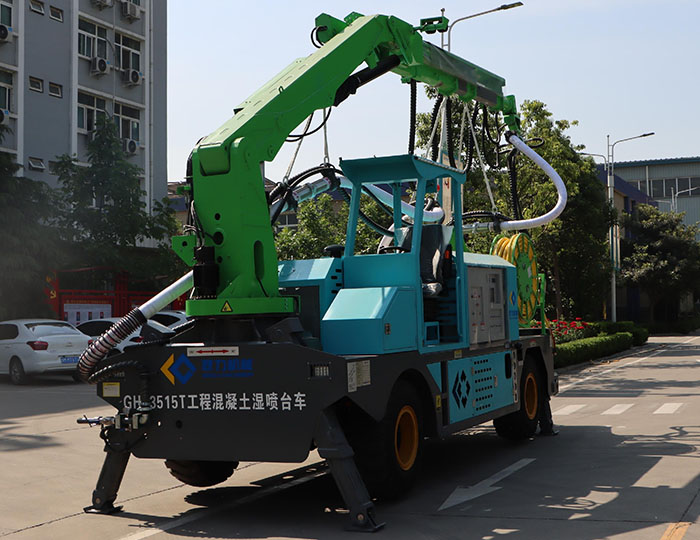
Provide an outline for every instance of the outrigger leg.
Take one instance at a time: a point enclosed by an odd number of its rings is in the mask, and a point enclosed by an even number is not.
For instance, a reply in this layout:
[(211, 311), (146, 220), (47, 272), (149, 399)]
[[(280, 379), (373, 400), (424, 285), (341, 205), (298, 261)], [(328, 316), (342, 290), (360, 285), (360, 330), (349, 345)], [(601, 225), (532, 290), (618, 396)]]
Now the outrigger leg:
[(319, 455), (328, 461), (331, 472), (345, 502), (347, 504), (351, 519), (348, 529), (363, 532), (375, 532), (383, 527), (385, 523), (377, 523), (374, 505), (353, 459), (354, 453), (348, 442), (333, 410), (329, 408), (321, 413), (315, 437)]
[(122, 507), (113, 504), (116, 499), (118, 490), (122, 481), (131, 453), (126, 449), (126, 445), (110, 439), (108, 431), (117, 432), (112, 428), (104, 428), (101, 436), (105, 441), (105, 448), (106, 456), (94, 491), (92, 495), (92, 505), (84, 508), (84, 512), (91, 513), (112, 514), (121, 511)]

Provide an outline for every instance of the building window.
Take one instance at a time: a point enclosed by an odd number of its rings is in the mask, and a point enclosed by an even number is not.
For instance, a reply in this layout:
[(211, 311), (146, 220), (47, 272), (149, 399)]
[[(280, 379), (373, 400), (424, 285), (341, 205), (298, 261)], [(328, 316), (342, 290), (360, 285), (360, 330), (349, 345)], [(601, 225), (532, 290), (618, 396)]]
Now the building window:
[(117, 67), (123, 69), (134, 69), (140, 71), (140, 53), (141, 45), (140, 41), (131, 38), (122, 34), (116, 33), (115, 36), (115, 54), (117, 61)]
[(91, 58), (96, 56), (102, 58), (107, 58), (107, 29), (84, 20), (80, 18), (79, 23), (78, 51), (80, 56)]
[(670, 179), (664, 179), (664, 197), (671, 197), (674, 193), (678, 193), (677, 192), (676, 178)]
[(95, 122), (97, 117), (103, 117), (106, 113), (106, 102), (104, 99), (80, 92), (78, 94), (78, 128), (83, 130), (90, 131), (95, 130)]
[(50, 18), (60, 22), (64, 22), (63, 14), (63, 10), (58, 8), (54, 6), (50, 6)]
[(34, 91), (43, 93), (43, 80), (38, 78), (33, 77), (29, 77), (29, 88)]
[(117, 126), (120, 138), (125, 139), (131, 139), (136, 141), (140, 141), (140, 111), (141, 110), (117, 103), (114, 104), (114, 119)]
[(280, 215), (276, 225), (281, 228), (296, 228), (298, 225), (298, 218), (296, 212), (285, 212)]
[(693, 188), (697, 188), (691, 192), (691, 196), (696, 196), (694, 197), (700, 196), (700, 178), (696, 177), (694, 178), (690, 178), (690, 187)]
[(11, 96), (13, 84), (13, 77), (12, 73), (6, 71), (0, 70), (0, 109), (8, 111), (11, 109)]
[(43, 171), (45, 170), (45, 166), (43, 160), (39, 158), (33, 157), (29, 157), (28, 160), (29, 169), (37, 171)]
[(30, 0), (30, 1), (29, 5), (31, 10), (42, 15), (45, 13), (44, 4), (42, 1), (38, 0)]
[(128, 0), (133, 4), (134, 4), (138, 6), (141, 6), (141, 0)]
[(651, 181), (652, 195), (653, 198), (660, 198), (664, 197), (664, 179), (656, 179)]
[(49, 83), (49, 95), (60, 98), (64, 97), (63, 96), (63, 90), (62, 85), (56, 83), (50, 82)]
[(12, 0), (0, 0), (0, 24), (10, 27), (12, 26)]

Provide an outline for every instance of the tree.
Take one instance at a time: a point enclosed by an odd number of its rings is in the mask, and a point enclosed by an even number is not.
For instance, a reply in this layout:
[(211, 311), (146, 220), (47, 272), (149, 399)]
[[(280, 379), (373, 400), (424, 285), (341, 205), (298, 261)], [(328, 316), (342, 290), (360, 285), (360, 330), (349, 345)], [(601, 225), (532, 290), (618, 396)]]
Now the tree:
[(683, 215), (675, 213), (662, 213), (653, 206), (640, 204), (632, 215), (626, 215), (623, 220), (623, 224), (630, 237), (622, 241), (622, 265), (621, 276), (624, 284), (637, 286), (648, 295), (650, 302), (649, 320), (654, 322), (655, 312), (662, 302), (678, 301), (683, 293), (697, 291), (700, 278), (700, 246), (696, 240), (699, 230), (697, 226), (687, 226), (682, 223)]
[[(584, 147), (573, 145), (566, 131), (577, 122), (555, 120), (541, 101), (524, 101), (521, 110), (523, 139), (539, 145), (537, 150), (558, 172), (567, 186), (568, 198), (567, 207), (559, 218), (546, 226), (528, 231), (534, 242), (539, 268), (546, 275), (555, 299), (548, 298), (549, 309), (559, 318), (566, 316), (598, 317), (609, 288), (607, 277), (611, 271), (607, 253), (607, 231), (616, 216), (605, 198), (604, 186), (597, 178), (593, 161), (581, 158), (577, 152)], [(504, 152), (511, 151), (493, 143), (501, 139), (502, 129), (492, 114), (481, 108), (470, 110), (498, 212), (515, 218)], [(524, 218), (542, 215), (553, 207), (557, 199), (556, 191), (551, 182), (538, 167), (527, 158), (519, 157), (517, 161), (517, 198)], [(463, 197), (465, 210), (491, 210), (491, 204), (484, 185), (483, 176), (476, 151), (472, 149), (471, 167), (467, 173)], [(460, 100), (452, 100), (451, 127), (455, 141), (459, 141), (464, 105)], [(430, 135), (431, 114), (421, 114), (418, 119), (418, 141), (426, 149)], [(467, 235), (467, 249), (485, 252), (488, 248), (493, 235)], [(467, 122), (461, 148), (455, 148), (463, 164), (467, 162), (472, 138)], [(427, 95), (435, 97), (435, 91), (429, 91)]]
[[(276, 246), (280, 260), (291, 259), (309, 259), (327, 256), (323, 251), (324, 247), (335, 244), (345, 245), (348, 214), (348, 206), (344, 203), (340, 206), (334, 205), (333, 200), (328, 194), (323, 194), (317, 198), (301, 203), (297, 211), (298, 227), (294, 229), (284, 228), (276, 234)], [(375, 253), (381, 236), (364, 223), (360, 221), (356, 235), (356, 242), (355, 253)], [(375, 222), (384, 227), (388, 227), (391, 222), (391, 218), (381, 211), (375, 203), (363, 198), (361, 202), (361, 209), (363, 213)]]
[(101, 115), (97, 120), (93, 138), (88, 143), (88, 166), (81, 166), (75, 157), (66, 155), (58, 156), (53, 172), (57, 175), (60, 188), (61, 210), (57, 223), (63, 239), (78, 248), (76, 264), (102, 265), (152, 276), (153, 269), (134, 262), (130, 252), (144, 240), (153, 239), (161, 249), (160, 255), (169, 259), (169, 264), (174, 264), (175, 257), (166, 254), (165, 245), (178, 228), (166, 199), (153, 202), (153, 211), (151, 215), (146, 211), (145, 192), (141, 189), (140, 180), (141, 169), (128, 161), (123, 151), (115, 123), (107, 115)]
[[(49, 225), (54, 215), (55, 203), (53, 193), (47, 184), (19, 176), (15, 176), (20, 168), (9, 153), (0, 152), (0, 227), (3, 239), (3, 254), (0, 258), (0, 300), (0, 320), (50, 314), (50, 310), (43, 290), (45, 279), (60, 253), (55, 232)], [(0, 141), (6, 131), (0, 130)]]

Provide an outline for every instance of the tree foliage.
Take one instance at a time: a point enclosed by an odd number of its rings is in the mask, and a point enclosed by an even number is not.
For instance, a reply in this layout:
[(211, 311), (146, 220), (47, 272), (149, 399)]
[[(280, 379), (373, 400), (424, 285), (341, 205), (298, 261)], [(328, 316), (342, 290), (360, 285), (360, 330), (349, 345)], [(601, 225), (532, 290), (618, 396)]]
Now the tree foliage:
[[(94, 137), (88, 142), (88, 166), (82, 166), (74, 156), (64, 155), (58, 157), (52, 172), (58, 176), (60, 209), (57, 224), (62, 238), (78, 251), (76, 264), (110, 266), (138, 274), (153, 275), (153, 269), (136, 263), (133, 256), (133, 248), (148, 240), (163, 248), (178, 228), (166, 199), (153, 202), (152, 214), (147, 213), (145, 198), (146, 193), (141, 187), (142, 170), (126, 159), (115, 123), (104, 114), (97, 119)], [(175, 263), (175, 258), (170, 256), (170, 250), (162, 248), (160, 254), (165, 261), (153, 259), (153, 264), (166, 268)]]
[[(610, 265), (607, 254), (607, 231), (615, 216), (605, 197), (604, 187), (597, 177), (593, 160), (583, 158), (576, 152), (584, 148), (573, 145), (566, 131), (577, 123), (554, 119), (541, 101), (525, 101), (521, 107), (523, 139), (539, 146), (536, 151), (548, 161), (560, 175), (567, 187), (568, 204), (559, 219), (543, 227), (528, 231), (534, 242), (540, 272), (544, 272), (549, 283), (547, 301), (549, 308), (557, 317), (568, 316), (599, 317), (609, 288)], [(480, 107), (473, 115), (476, 137), (493, 193), (496, 211), (515, 218), (505, 156), (511, 149), (491, 143), (501, 138), (503, 127), (498, 125), (493, 114)], [(543, 172), (527, 158), (520, 156), (517, 160), (517, 196), (524, 219), (544, 214), (556, 204), (557, 190)], [(493, 210), (485, 186), (479, 159), (474, 151), (463, 194), (464, 210)], [(464, 133), (460, 136), (464, 107), (462, 102), (453, 99), (451, 121), (456, 151), (464, 165), (467, 161), (468, 151), (467, 142), (473, 138), (466, 121)], [(466, 236), (466, 248), (473, 251), (487, 252), (494, 235), (482, 234)], [(418, 120), (418, 142), (427, 149), (430, 136), (431, 114), (423, 113)], [(464, 143), (458, 149), (460, 137)], [(435, 97), (434, 90), (428, 96)]]
[[(288, 259), (309, 259), (327, 256), (322, 250), (327, 246), (335, 244), (345, 245), (348, 216), (348, 205), (342, 202), (335, 201), (326, 193), (317, 198), (301, 203), (297, 209), (298, 227), (294, 229), (290, 228), (283, 228), (276, 234), (276, 245), (279, 258), (283, 260)], [(360, 222), (356, 234), (355, 253), (375, 253), (381, 236), (364, 223)], [(384, 227), (388, 227), (391, 222), (390, 218), (380, 210), (376, 204), (364, 198), (361, 202), (361, 210), (372, 220)]]
[[(3, 239), (3, 253), (0, 259), (0, 300), (0, 320), (30, 316), (49, 315), (50, 311), (44, 295), (43, 288), (48, 271), (55, 263), (60, 253), (55, 232), (49, 225), (53, 216), (54, 202), (51, 190), (45, 183), (14, 175), (20, 170), (13, 156), (4, 152), (0, 152), (0, 227)], [(0, 131), (0, 139), (5, 132)]]
[(677, 301), (683, 293), (698, 292), (700, 279), (700, 244), (695, 240), (699, 230), (697, 226), (684, 226), (682, 214), (661, 212), (653, 206), (640, 204), (632, 215), (626, 215), (623, 219), (623, 225), (631, 237), (622, 241), (622, 265), (621, 276), (625, 284), (637, 286), (649, 296), (651, 308), (650, 319), (654, 319), (656, 307), (663, 301)]

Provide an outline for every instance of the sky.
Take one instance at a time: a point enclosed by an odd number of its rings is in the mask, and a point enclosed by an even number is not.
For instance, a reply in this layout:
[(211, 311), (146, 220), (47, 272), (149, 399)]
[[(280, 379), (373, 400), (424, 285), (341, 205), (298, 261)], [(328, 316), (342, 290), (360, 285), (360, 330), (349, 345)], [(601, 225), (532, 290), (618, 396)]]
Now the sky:
[[(653, 131), (656, 135), (615, 145), (615, 161), (700, 156), (700, 102), (697, 97), (700, 86), (700, 0), (522, 0), (524, 6), (460, 22), (452, 29), (452, 52), (506, 79), (505, 94), (514, 94), (519, 105), (526, 99), (543, 101), (555, 119), (578, 120), (579, 124), (568, 131), (573, 143), (584, 144), (589, 153), (607, 154), (606, 135), (611, 142)], [(295, 59), (315, 52), (309, 38), (316, 15), (325, 12), (341, 19), (351, 12), (392, 15), (417, 26), (420, 19), (440, 15), (442, 7), (450, 20), (494, 8), (508, 0), (378, 1), (333, 2), (305, 1), (172, 0), (168, 1), (168, 181), (180, 181), (184, 177), (186, 160), (197, 141), (227, 121), (236, 107)], [(331, 160), (400, 154), (407, 151), (409, 114), (409, 88), (390, 72), (367, 85), (333, 111), (327, 126)], [(323, 140), (320, 134), (305, 139), (294, 167), (294, 173), (323, 162)], [(266, 176), (274, 181), (282, 180), (295, 146), (286, 143), (273, 162), (266, 164)], [(431, 106), (420, 85), (417, 111), (426, 112)], [(439, 34), (422, 37), (439, 45)]]

